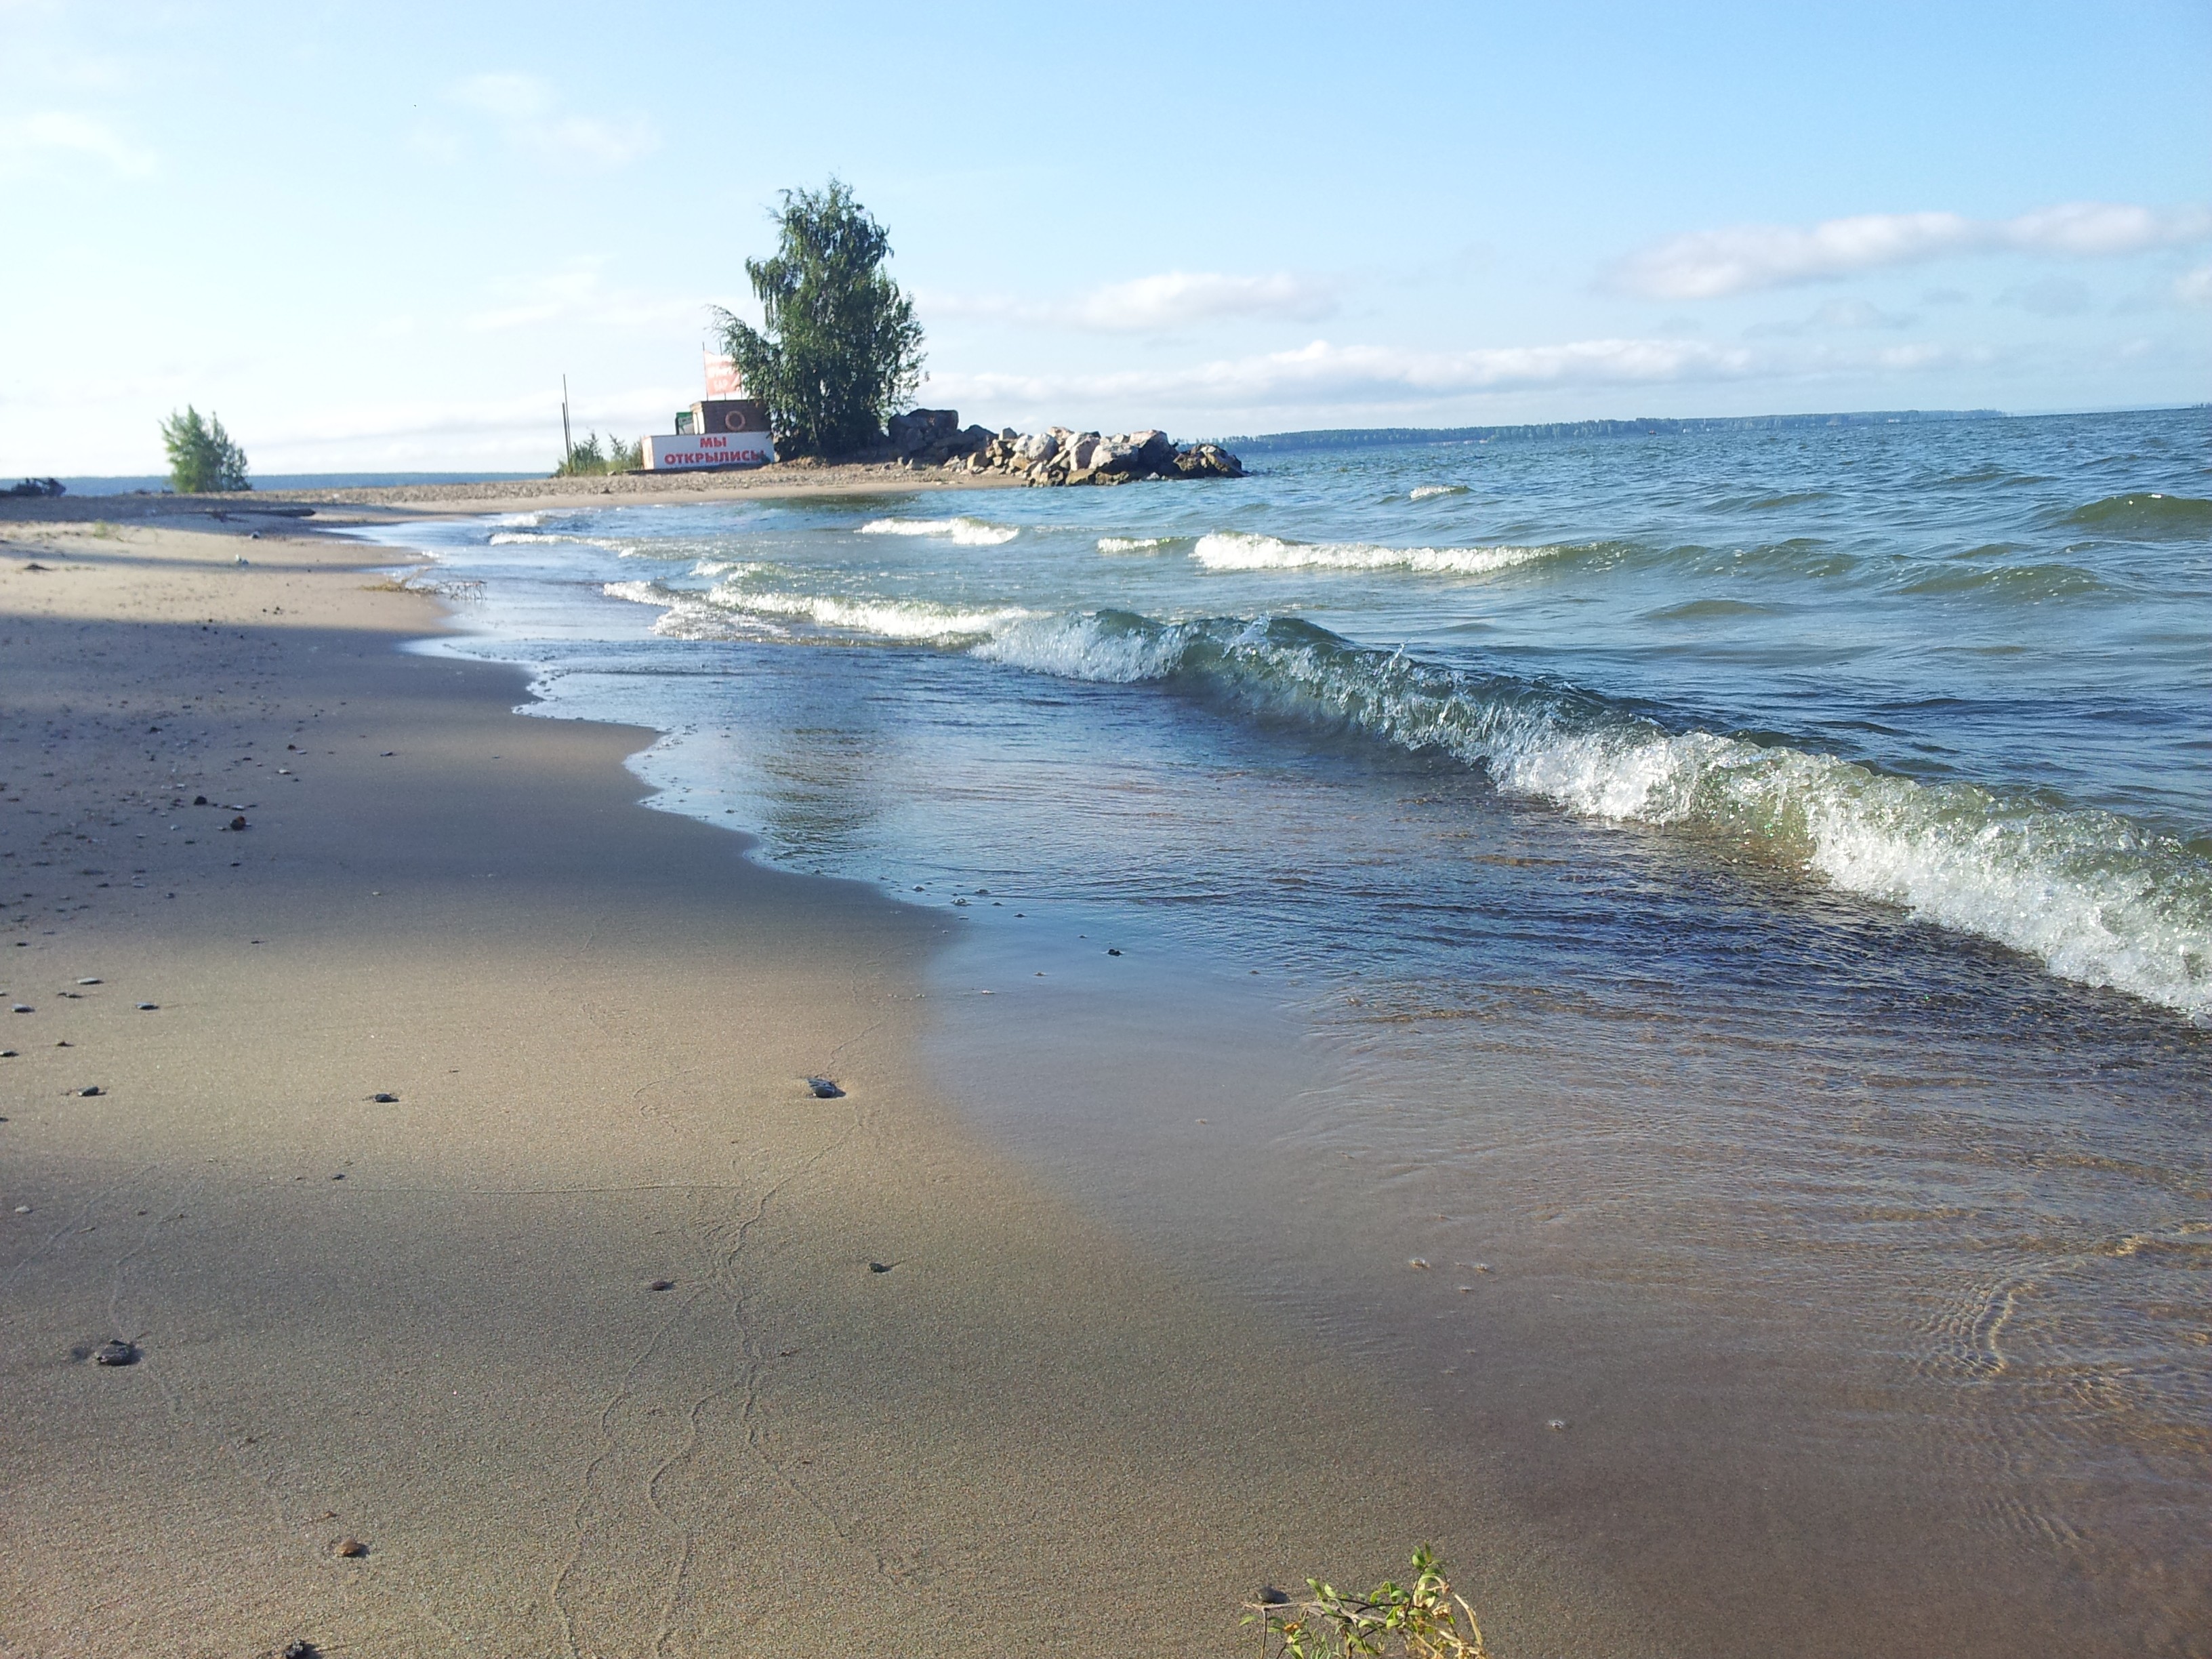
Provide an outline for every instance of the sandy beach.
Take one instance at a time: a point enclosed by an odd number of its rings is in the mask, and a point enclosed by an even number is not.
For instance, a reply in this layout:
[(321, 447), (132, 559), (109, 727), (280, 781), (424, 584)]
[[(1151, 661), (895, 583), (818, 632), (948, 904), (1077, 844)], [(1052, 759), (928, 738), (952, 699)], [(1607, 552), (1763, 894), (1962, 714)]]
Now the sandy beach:
[[(258, 1655), (297, 1640), (345, 1655), (893, 1654), (1241, 1651), (1237, 1607), (1264, 1584), (1380, 1577), (1431, 1540), (1478, 1601), (1499, 1655), (1672, 1651), (1588, 1563), (1516, 1525), (1509, 1511), (1424, 1468), (1417, 1410), (1133, 1248), (981, 1140), (914, 1060), (927, 1008), (919, 970), (948, 923), (860, 888), (761, 868), (739, 836), (645, 808), (622, 759), (650, 740), (641, 730), (517, 717), (519, 673), (399, 651), (442, 626), (436, 602), (365, 572), (374, 554), (293, 521), (145, 498), (16, 508), (0, 561), (0, 852), (6, 884), (0, 1121), (0, 1654)], [(135, 1364), (90, 1358), (120, 1340)]]

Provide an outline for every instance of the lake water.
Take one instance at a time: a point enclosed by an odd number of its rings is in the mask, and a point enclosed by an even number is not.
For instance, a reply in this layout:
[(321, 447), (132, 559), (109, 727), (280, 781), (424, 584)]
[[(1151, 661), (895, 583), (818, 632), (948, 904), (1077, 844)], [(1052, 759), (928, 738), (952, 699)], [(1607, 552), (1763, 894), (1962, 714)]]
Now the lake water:
[(1653, 1607), (1656, 1650), (1712, 1653), (2212, 1653), (2212, 430), (2204, 410), (1636, 438), (1524, 440), (1267, 455), (1245, 481), (540, 513), (378, 532), (434, 554), (468, 595), (458, 650), (532, 666), (544, 714), (634, 721), (665, 734), (636, 764), (663, 805), (748, 831), (784, 866), (866, 879), (953, 918), (959, 936), (933, 966), (934, 1064), (981, 1127), (1193, 1274), (1366, 1366), (1438, 1469)]

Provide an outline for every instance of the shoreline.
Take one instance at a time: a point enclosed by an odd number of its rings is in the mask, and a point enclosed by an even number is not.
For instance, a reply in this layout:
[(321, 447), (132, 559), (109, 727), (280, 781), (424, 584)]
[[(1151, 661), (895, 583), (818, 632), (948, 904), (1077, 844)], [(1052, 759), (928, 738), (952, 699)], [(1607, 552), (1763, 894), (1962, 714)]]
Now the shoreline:
[[(1, 1310), (9, 1396), (0, 1655), (70, 1652), (85, 1637), (150, 1651), (246, 1653), (301, 1638), (344, 1651), (723, 1652), (732, 1636), (806, 1651), (824, 1605), (869, 1604), (836, 1652), (1073, 1651), (1105, 1623), (1143, 1651), (1230, 1651), (1239, 1602), (1263, 1583), (1384, 1575), (1419, 1541), (1437, 1543), (1504, 1652), (1665, 1653), (1650, 1620), (1474, 1492), (1440, 1492), (1403, 1457), (1413, 1408), (1150, 1259), (979, 1139), (922, 1074), (923, 966), (947, 925), (863, 887), (764, 868), (725, 830), (647, 809), (623, 760), (650, 740), (636, 729), (520, 716), (520, 672), (398, 651), (445, 625), (429, 600), (364, 582), (392, 552), (244, 519), (181, 532), (202, 504), (138, 496), (153, 512), (8, 514), (0, 605), (14, 730), (0, 750), (0, 826), (19, 891), (0, 950), (11, 1016), (3, 1068)], [(139, 1364), (107, 1369), (72, 1356), (112, 1337), (138, 1345)], [(214, 808), (171, 807), (201, 793), (249, 820), (234, 836)], [(847, 1097), (814, 1099), (811, 1074), (836, 1076)]]
[(0, 499), (0, 526), (95, 522), (167, 522), (196, 526), (201, 522), (288, 518), (280, 509), (300, 507), (349, 508), (351, 513), (313, 515), (317, 528), (356, 522), (398, 522), (428, 517), (479, 515), (531, 508), (555, 510), (606, 507), (609, 496), (654, 504), (1028, 488), (1026, 482), (1002, 474), (903, 468), (896, 463), (866, 462), (812, 466), (781, 463), (744, 471), (707, 473), (627, 473), (599, 477), (551, 477), (471, 483), (185, 495), (74, 495)]

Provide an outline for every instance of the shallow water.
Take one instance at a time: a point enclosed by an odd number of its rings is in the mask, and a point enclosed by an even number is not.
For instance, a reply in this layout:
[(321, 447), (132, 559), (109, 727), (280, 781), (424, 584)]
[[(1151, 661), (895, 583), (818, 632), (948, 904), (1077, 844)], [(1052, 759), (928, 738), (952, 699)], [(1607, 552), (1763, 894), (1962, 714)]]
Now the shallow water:
[(1437, 1437), (1433, 1454), (1647, 1598), (1692, 1650), (2009, 1652), (2046, 1640), (2087, 1651), (2202, 1652), (2212, 1612), (2200, 1548), (2212, 1509), (2212, 505), (2203, 412), (1303, 454), (1242, 483), (618, 510), (395, 532), (483, 586), (463, 649), (536, 665), (546, 713), (635, 721), (669, 734), (638, 763), (668, 805), (752, 831), (778, 862), (871, 879), (959, 915), (966, 937), (939, 962), (939, 1063), (982, 1123), (1202, 1278), (1278, 1308), (1294, 1329), (1361, 1356)]

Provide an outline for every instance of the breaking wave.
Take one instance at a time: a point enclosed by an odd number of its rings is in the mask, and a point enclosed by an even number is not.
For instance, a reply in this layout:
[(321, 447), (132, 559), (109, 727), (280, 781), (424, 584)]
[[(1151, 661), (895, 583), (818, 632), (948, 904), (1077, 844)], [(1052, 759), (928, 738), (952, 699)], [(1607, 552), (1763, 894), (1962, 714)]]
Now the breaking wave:
[(1559, 546), (1498, 546), (1461, 548), (1399, 548), (1363, 544), (1314, 544), (1293, 542), (1250, 532), (1226, 532), (1200, 537), (1192, 550), (1192, 557), (1208, 570), (1245, 571), (1303, 569), (1376, 570), (1401, 569), (1425, 574), (1483, 574), (1531, 562), (1565, 550)]
[(1017, 527), (994, 525), (971, 518), (960, 517), (945, 520), (909, 520), (890, 518), (872, 520), (860, 526), (860, 534), (940, 538), (963, 545), (997, 545), (1012, 540), (1020, 533)]
[(1118, 555), (1157, 553), (1173, 544), (1179, 538), (1169, 537), (1133, 538), (1130, 537), (1106, 536), (1097, 538), (1096, 547), (1100, 553)]
[(1468, 486), (1462, 484), (1425, 484), (1414, 487), (1409, 491), (1408, 499), (1416, 501), (1437, 497), (1467, 494), (1470, 492)]
[(1460, 669), (1362, 647), (1297, 618), (1221, 618), (1170, 624), (1109, 610), (1084, 616), (1024, 618), (971, 649), (975, 655), (1048, 674), (1113, 683), (1176, 680), (1255, 712), (1352, 727), (1409, 750), (1442, 750), (1484, 771), (1499, 788), (1601, 818), (1677, 827), (1748, 842), (1855, 893), (1899, 904), (1926, 920), (2034, 954), (2058, 975), (2130, 993), (2203, 1020), (2212, 1017), (2212, 863), (2178, 842), (2111, 812), (2063, 808), (1968, 783), (1917, 783), (1838, 757), (1695, 729), (1674, 732), (1644, 714), (1567, 684)]
[(793, 622), (890, 641), (955, 644), (993, 635), (1033, 615), (1021, 607), (968, 608), (886, 598), (756, 590), (726, 580), (703, 593), (673, 591), (653, 581), (605, 583), (601, 591), (608, 596), (667, 608), (655, 630), (667, 636), (686, 638), (787, 636)]

